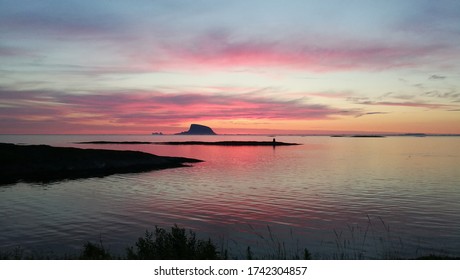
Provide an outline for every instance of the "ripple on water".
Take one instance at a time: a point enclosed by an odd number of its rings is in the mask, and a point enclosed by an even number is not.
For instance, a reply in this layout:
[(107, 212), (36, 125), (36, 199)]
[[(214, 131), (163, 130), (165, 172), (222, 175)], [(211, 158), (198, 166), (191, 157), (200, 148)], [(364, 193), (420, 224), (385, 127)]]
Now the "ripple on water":
[[(47, 184), (30, 184), (20, 183), (0, 188), (0, 229), (0, 249), (17, 244), (34, 248), (51, 248), (64, 251), (78, 249), (85, 240), (97, 241), (101, 238), (114, 251), (122, 252), (127, 245), (132, 245), (139, 236), (156, 225), (169, 227), (175, 224), (195, 230), (201, 234), (233, 241), (243, 254), (247, 245), (261, 244), (260, 235), (267, 237), (269, 227), (272, 234), (281, 239), (298, 242), (300, 246), (307, 246), (310, 251), (328, 256), (333, 255), (336, 241), (334, 230), (349, 238), (351, 227), (362, 235), (370, 223), (377, 236), (388, 237), (387, 232), (409, 252), (415, 255), (422, 250), (433, 249), (460, 254), (460, 188), (460, 151), (455, 148), (459, 139), (444, 140), (440, 146), (439, 139), (428, 137), (424, 139), (387, 137), (376, 142), (372, 139), (335, 139), (323, 137), (286, 138), (286, 142), (304, 142), (303, 146), (255, 149), (223, 147), (185, 147), (175, 148), (142, 146), (147, 152), (201, 158), (207, 161), (190, 168), (180, 168), (133, 174), (121, 174), (98, 178), (64, 181)], [(377, 255), (380, 248), (369, 246), (369, 251)], [(428, 147), (440, 147), (435, 152)]]

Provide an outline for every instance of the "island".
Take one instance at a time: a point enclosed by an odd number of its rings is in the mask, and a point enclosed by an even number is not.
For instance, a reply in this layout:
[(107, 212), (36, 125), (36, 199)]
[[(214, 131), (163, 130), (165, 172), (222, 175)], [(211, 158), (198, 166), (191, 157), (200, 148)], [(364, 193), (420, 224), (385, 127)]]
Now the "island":
[(353, 135), (350, 137), (359, 138), (383, 138), (386, 136), (382, 135), (378, 135), (364, 134), (359, 134), (357, 135)]
[(191, 124), (191, 125), (188, 131), (181, 132), (176, 134), (177, 135), (217, 135), (210, 127), (198, 124)]
[(188, 158), (159, 156), (147, 153), (136, 151), (125, 151), (94, 149), (87, 149), (60, 147), (54, 147), (46, 145), (19, 145), (8, 143), (0, 143), (0, 184), (8, 184), (20, 181), (33, 182), (45, 182), (66, 179), (70, 179), (94, 177), (100, 177), (118, 173), (130, 173), (189, 166), (189, 163), (194, 163), (201, 162), (201, 160)]
[(402, 134), (401, 136), (405, 136), (418, 137), (425, 137), (428, 135), (424, 133), (404, 133), (406, 134)]
[(136, 145), (153, 144), (157, 142), (143, 141), (85, 141), (83, 142), (74, 142), (74, 144), (101, 144), (99, 145), (108, 144), (119, 144), (132, 145)]
[(137, 145), (135, 144), (142, 145), (146, 144), (163, 145), (197, 145), (218, 146), (285, 146), (302, 145), (298, 143), (291, 143), (275, 141), (217, 141), (213, 142), (201, 141), (183, 141), (161, 142), (154, 142), (132, 141), (89, 141), (87, 142), (76, 142), (76, 144), (95, 144), (99, 145), (110, 144), (120, 144)]
[(340, 135), (330, 135), (330, 137), (344, 137), (361, 138), (383, 138), (387, 136), (383, 135), (367, 134), (346, 135), (338, 134)]
[(177, 142), (155, 142), (152, 144), (173, 145), (196, 145), (219, 146), (274, 146), (285, 146), (302, 145), (297, 143), (292, 143), (273, 141), (219, 141), (215, 142), (197, 141), (181, 141)]

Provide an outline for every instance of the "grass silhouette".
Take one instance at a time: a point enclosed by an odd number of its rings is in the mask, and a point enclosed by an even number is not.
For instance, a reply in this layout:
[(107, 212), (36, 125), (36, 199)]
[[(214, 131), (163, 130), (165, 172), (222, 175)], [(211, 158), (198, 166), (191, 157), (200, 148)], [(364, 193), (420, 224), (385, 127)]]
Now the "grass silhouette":
[[(168, 230), (157, 226), (153, 231), (146, 230), (143, 236), (138, 238), (134, 245), (126, 248), (125, 255), (115, 255), (105, 248), (101, 240), (97, 243), (87, 241), (83, 245), (80, 253), (58, 255), (53, 253), (41, 254), (32, 253), (19, 246), (5, 251), (0, 251), (0, 259), (18, 260), (29, 259), (69, 259), (92, 260), (110, 260), (114, 259), (137, 260), (216, 260), (229, 259), (228, 252), (223, 245), (219, 251), (215, 243), (210, 239), (198, 239), (195, 232), (175, 225)], [(404, 259), (405, 250), (401, 240), (392, 236), (389, 225), (379, 218), (377, 222), (373, 221), (368, 216), (368, 221), (365, 227), (353, 226), (348, 226), (347, 230), (341, 231), (334, 230), (335, 238), (335, 250), (332, 256), (323, 256), (315, 254), (315, 258), (322, 259), (348, 259), (359, 260), (376, 258), (370, 256), (375, 256), (379, 259)], [(277, 237), (267, 225), (267, 234), (254, 231), (261, 241), (255, 249), (245, 245), (244, 258), (251, 260), (259, 259), (266, 260), (297, 260), (302, 259), (307, 260), (312, 259), (312, 255), (308, 249), (297, 246), (289, 249), (285, 241)], [(410, 258), (420, 259), (437, 260), (459, 259), (459, 257), (446, 254), (426, 253), (428, 254)], [(291, 239), (295, 239), (291, 231)]]
[[(193, 231), (184, 229), (175, 225), (169, 231), (156, 226), (154, 231), (146, 231), (143, 237), (139, 237), (135, 245), (126, 249), (126, 256), (120, 259), (137, 260), (209, 260), (222, 259), (214, 243), (210, 239), (206, 240), (197, 239), (196, 235)], [(84, 247), (79, 259), (93, 260), (112, 259), (120, 258), (110, 254), (110, 252), (103, 247), (102, 241), (98, 244), (86, 242), (83, 247)]]
[(206, 240), (201, 240), (196, 238), (196, 234), (190, 230), (188, 231), (175, 225), (169, 232), (162, 228), (156, 227), (154, 232), (145, 231), (145, 236), (139, 238), (135, 245), (136, 248), (131, 247), (127, 249), (127, 259), (146, 260), (202, 260), (221, 259), (217, 248), (210, 239)]

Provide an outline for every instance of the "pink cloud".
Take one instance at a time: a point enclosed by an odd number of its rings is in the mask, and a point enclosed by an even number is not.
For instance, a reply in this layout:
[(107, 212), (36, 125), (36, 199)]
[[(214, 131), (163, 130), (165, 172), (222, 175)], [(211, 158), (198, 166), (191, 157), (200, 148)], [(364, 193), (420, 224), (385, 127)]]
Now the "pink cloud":
[(348, 114), (340, 109), (318, 104), (306, 104), (299, 101), (288, 101), (259, 97), (248, 97), (237, 95), (186, 93), (172, 93), (166, 94), (159, 92), (141, 92), (137, 93), (115, 93), (104, 95), (63, 95), (58, 97), (59, 102), (65, 103), (70, 107), (90, 113), (99, 113), (114, 117), (121, 122), (128, 121), (133, 119), (148, 122), (159, 120), (173, 122), (181, 122), (190, 120), (247, 118), (248, 119), (326, 119), (331, 118), (335, 115), (343, 115)]
[(450, 105), (442, 104), (431, 103), (419, 102), (382, 102), (364, 101), (357, 104), (372, 105), (388, 106), (409, 107), (415, 107), (422, 108), (435, 109), (451, 107)]
[[(428, 62), (429, 56), (442, 50), (444, 46), (436, 45), (423, 46), (417, 45), (391, 45), (359, 42), (328, 44), (321, 45), (308, 39), (296, 38), (291, 38), (284, 41), (254, 40), (234, 40), (227, 34), (212, 34), (196, 37), (183, 42), (164, 43), (160, 46), (156, 46), (161, 55), (148, 58), (152, 66), (158, 69), (164, 68), (187, 69), (199, 67), (201, 69), (267, 68), (274, 67), (293, 69), (299, 69), (317, 72), (357, 70), (369, 70), (374, 71), (392, 68), (410, 67), (419, 65)], [(137, 59), (147, 59), (142, 53), (136, 55)]]
[(106, 124), (106, 129), (110, 127), (115, 130), (126, 127), (148, 131), (151, 127), (167, 125), (172, 126), (184, 123), (211, 120), (257, 119), (280, 120), (318, 120), (331, 119), (341, 116), (355, 115), (360, 112), (353, 110), (343, 110), (326, 105), (305, 103), (300, 100), (280, 100), (262, 97), (251, 97), (239, 95), (184, 93), (138, 92), (128, 93), (118, 92), (81, 95), (48, 91), (15, 91), (0, 90), (0, 98), (4, 106), (0, 108), (1, 127), (4, 133), (17, 130), (19, 124), (25, 132), (32, 126), (42, 126), (48, 124), (69, 129), (74, 126), (79, 128), (85, 125), (87, 129), (92, 126), (97, 127), (101, 122)]

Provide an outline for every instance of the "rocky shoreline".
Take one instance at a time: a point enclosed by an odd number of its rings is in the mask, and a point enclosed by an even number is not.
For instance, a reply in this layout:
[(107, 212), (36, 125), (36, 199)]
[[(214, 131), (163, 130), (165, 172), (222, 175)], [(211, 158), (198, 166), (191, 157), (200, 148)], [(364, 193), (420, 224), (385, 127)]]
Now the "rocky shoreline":
[(154, 144), (173, 145), (197, 145), (220, 146), (286, 146), (299, 145), (301, 144), (295, 143), (290, 143), (274, 141), (219, 141), (215, 142), (193, 141), (182, 141), (180, 142), (157, 142)]
[(159, 156), (147, 153), (136, 151), (126, 151), (95, 149), (87, 149), (60, 147), (54, 147), (46, 145), (19, 145), (7, 143), (0, 143), (0, 184), (11, 184), (19, 181), (34, 182), (43, 182), (66, 179), (70, 179), (94, 177), (100, 177), (118, 173), (132, 173), (163, 169), (189, 166), (188, 163), (193, 163), (202, 162), (200, 160), (188, 158)]
[(77, 142), (76, 144), (126, 144), (137, 145), (137, 144), (141, 145), (145, 144), (168, 145), (196, 145), (219, 146), (283, 146), (302, 145), (297, 143), (290, 143), (274, 141), (218, 141), (214, 142), (198, 141), (184, 141), (162, 142), (151, 142), (129, 141), (89, 141), (87, 142)]

